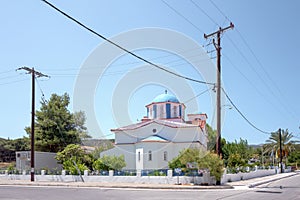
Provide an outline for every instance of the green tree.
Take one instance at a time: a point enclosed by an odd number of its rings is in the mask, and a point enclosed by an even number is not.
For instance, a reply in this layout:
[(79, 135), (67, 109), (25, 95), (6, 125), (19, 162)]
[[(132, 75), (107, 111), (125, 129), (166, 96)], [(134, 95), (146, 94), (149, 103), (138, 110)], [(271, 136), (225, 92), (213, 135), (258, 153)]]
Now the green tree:
[(210, 173), (210, 175), (215, 177), (217, 181), (217, 184), (220, 184), (221, 178), (224, 171), (224, 165), (222, 160), (217, 154), (209, 152), (205, 152), (197, 148), (189, 148), (181, 151), (178, 156), (173, 159), (173, 160), (169, 162), (169, 168), (173, 169), (178, 168), (180, 168), (186, 171), (187, 163), (196, 163), (196, 168), (199, 169), (208, 169)]
[(181, 168), (181, 169), (185, 168), (186, 165), (182, 163), (181, 162), (179, 157), (176, 157), (174, 158), (170, 161), (168, 163), (169, 168), (174, 170), (176, 168)]
[(100, 153), (109, 149), (113, 148), (114, 146), (112, 142), (110, 141), (106, 141), (108, 142), (104, 142), (102, 143), (97, 147), (96, 148), (92, 153), (93, 157), (96, 159), (100, 158)]
[(211, 176), (214, 176), (216, 180), (216, 184), (219, 185), (220, 185), (222, 176), (224, 171), (224, 165), (223, 161), (218, 155), (214, 153), (208, 152), (202, 157), (198, 160), (198, 164), (199, 168), (205, 168), (209, 170)]
[(116, 155), (110, 156), (105, 155), (101, 158), (98, 158), (93, 164), (93, 169), (96, 170), (120, 170), (126, 166), (126, 161), (125, 163), (124, 155), (118, 156), (114, 156)]
[(57, 153), (56, 157), (55, 158), (62, 164), (64, 169), (69, 171), (73, 174), (77, 174), (77, 166), (81, 172), (82, 174), (84, 170), (92, 169), (92, 167), (94, 160), (91, 154), (89, 154), (85, 153), (83, 149), (79, 146), (81, 145), (74, 144), (70, 144), (62, 151)]
[[(293, 135), (291, 132), (290, 134), (287, 128), (286, 130), (282, 130), (281, 135), (281, 140), (283, 153), (283, 157), (287, 158), (286, 159), (286, 163), (289, 153), (292, 152), (295, 148), (295, 143), (298, 141), (293, 140)], [(275, 155), (277, 151), (278, 153), (280, 148), (280, 143), (279, 132), (272, 132), (268, 140), (266, 140), (266, 142), (265, 146), (266, 152), (271, 153), (272, 151)], [(279, 152), (277, 155), (279, 156)]]
[[(84, 127), (85, 119), (82, 112), (75, 114), (71, 113), (68, 109), (70, 99), (67, 93), (60, 96), (56, 94), (52, 94), (49, 101), (42, 101), (40, 110), (36, 111), (35, 135), (36, 143), (36, 151), (57, 152), (62, 150), (69, 144), (78, 144), (81, 140), (80, 135), (85, 135), (87, 129)], [(29, 126), (25, 129), (29, 136), (31, 132)]]
[(197, 163), (204, 154), (200, 149), (196, 148), (189, 148), (181, 151), (180, 152), (178, 156), (174, 158), (168, 163), (169, 167), (169, 168), (173, 169), (178, 168), (183, 168), (185, 171), (188, 166), (186, 166), (190, 163), (193, 164)]
[(125, 163), (124, 155), (118, 156), (114, 156), (116, 155), (110, 156), (104, 155), (101, 159), (103, 164), (106, 166), (107, 166), (107, 170), (120, 170), (126, 166), (126, 161)]
[(243, 157), (239, 154), (235, 153), (233, 155), (232, 153), (229, 157), (227, 163), (228, 161), (227, 166), (230, 167), (236, 168), (238, 167), (247, 165), (246, 164), (246, 160), (242, 158)]
[(87, 139), (92, 137), (88, 134), (87, 129), (85, 126), (86, 116), (84, 112), (82, 111), (78, 111), (80, 112), (76, 112), (73, 114), (74, 124), (76, 129), (78, 133), (80, 138), (83, 139)]
[(25, 137), (21, 138), (13, 139), (1, 139), (0, 142), (0, 147), (3, 147), (1, 148), (9, 150), (14, 151), (25, 151), (30, 150), (30, 143), (29, 138)]
[(216, 147), (216, 130), (213, 130), (212, 127), (211, 127), (207, 124), (206, 123), (206, 128), (208, 136), (207, 150), (210, 151), (215, 151)]
[[(240, 157), (239, 162), (240, 160), (239, 165), (244, 165), (250, 158), (253, 153), (253, 149), (249, 146), (247, 140), (244, 140), (240, 138), (240, 140), (238, 143), (236, 140), (233, 142), (226, 142), (222, 147), (223, 158), (226, 166), (228, 166), (230, 157), (232, 155), (239, 155)], [(231, 167), (236, 167), (235, 165), (237, 164), (236, 161), (237, 161), (234, 156), (232, 157), (230, 158), (236, 160), (233, 162), (232, 160), (230, 163), (235, 163), (234, 165), (234, 166), (229, 165)]]

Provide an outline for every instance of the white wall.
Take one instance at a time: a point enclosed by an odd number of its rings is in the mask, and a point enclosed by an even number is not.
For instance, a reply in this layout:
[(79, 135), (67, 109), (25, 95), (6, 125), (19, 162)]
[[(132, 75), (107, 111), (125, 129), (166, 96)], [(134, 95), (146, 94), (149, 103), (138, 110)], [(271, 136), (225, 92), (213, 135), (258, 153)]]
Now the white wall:
[[(126, 144), (130, 143), (134, 143), (148, 137), (153, 135), (157, 135), (161, 136), (161, 137), (173, 142), (186, 142), (199, 141), (203, 144), (205, 144), (207, 138), (205, 134), (201, 129), (201, 128), (197, 126), (193, 126), (184, 128), (174, 128), (158, 124), (155, 122), (140, 128), (134, 130), (118, 131), (115, 136), (116, 136), (116, 144), (120, 144), (124, 143)], [(152, 132), (155, 128), (156, 132)]]
[(226, 174), (226, 171), (222, 177), (222, 184), (229, 182), (233, 182), (238, 181), (250, 179), (254, 178), (267, 176), (276, 174), (276, 169), (266, 169), (262, 170), (258, 170), (249, 172), (242, 173), (240, 172), (236, 174)]
[(126, 161), (126, 167), (123, 169), (134, 169), (136, 168), (135, 157), (135, 146), (133, 145), (118, 145), (111, 149), (110, 149), (106, 151), (100, 153), (100, 157), (104, 156), (102, 155), (107, 155), (111, 156), (113, 155), (117, 156), (124, 155), (125, 163)]
[[(35, 169), (38, 170), (43, 169), (41, 168), (50, 169), (56, 169), (60, 170), (62, 169), (62, 165), (57, 163), (59, 162), (54, 158), (56, 155), (56, 153), (44, 152), (37, 152), (36, 150), (35, 155)], [(21, 171), (24, 170), (29, 170), (31, 169), (30, 165), (31, 161), (30, 162), (31, 152), (29, 151), (17, 151), (16, 154), (16, 168)], [(20, 155), (19, 157), (17, 156)]]

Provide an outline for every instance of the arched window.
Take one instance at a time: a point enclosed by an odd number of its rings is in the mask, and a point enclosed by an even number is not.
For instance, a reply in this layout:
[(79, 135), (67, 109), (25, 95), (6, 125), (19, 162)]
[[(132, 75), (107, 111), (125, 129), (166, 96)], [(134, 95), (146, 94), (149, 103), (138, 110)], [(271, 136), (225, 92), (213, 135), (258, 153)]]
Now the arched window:
[(167, 151), (164, 151), (163, 157), (164, 161), (167, 161)]
[(173, 109), (173, 118), (174, 118), (178, 117), (177, 110), (177, 106), (174, 106)]
[(151, 161), (152, 161), (152, 151), (148, 151), (148, 160)]
[(138, 160), (140, 163), (141, 158), (141, 154), (139, 150), (138, 155)]

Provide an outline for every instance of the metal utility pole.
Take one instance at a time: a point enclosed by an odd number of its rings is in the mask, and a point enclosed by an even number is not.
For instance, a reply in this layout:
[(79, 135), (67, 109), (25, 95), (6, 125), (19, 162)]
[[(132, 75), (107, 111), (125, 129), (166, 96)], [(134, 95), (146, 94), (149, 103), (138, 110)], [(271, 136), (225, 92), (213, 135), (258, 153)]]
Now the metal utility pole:
[(35, 153), (34, 147), (35, 137), (34, 139), (35, 132), (34, 134), (35, 126), (34, 128), (35, 124), (35, 77), (39, 78), (40, 77), (50, 77), (39, 72), (35, 71), (34, 68), (31, 69), (27, 67), (21, 67), (16, 70), (23, 70), (27, 71), (27, 74), (31, 74), (32, 76), (32, 103), (31, 120), (31, 179), (32, 183), (35, 179), (34, 178), (35, 169), (34, 171), (35, 164), (34, 160), (35, 162), (34, 151)]
[(217, 52), (217, 82), (216, 86), (217, 92), (217, 128), (216, 147), (216, 152), (220, 158), (222, 153), (221, 146), (221, 34), (225, 31), (229, 29), (233, 29), (234, 28), (234, 24), (231, 22), (229, 26), (224, 28), (219, 27), (219, 30), (208, 35), (204, 34), (204, 38), (206, 39), (210, 37), (217, 36), (217, 43), (216, 43), (214, 38), (213, 41), (215, 48)]
[(279, 138), (279, 144), (280, 158), (280, 173), (283, 173), (282, 156), (283, 156), (282, 153), (282, 138), (281, 129), (278, 130)]

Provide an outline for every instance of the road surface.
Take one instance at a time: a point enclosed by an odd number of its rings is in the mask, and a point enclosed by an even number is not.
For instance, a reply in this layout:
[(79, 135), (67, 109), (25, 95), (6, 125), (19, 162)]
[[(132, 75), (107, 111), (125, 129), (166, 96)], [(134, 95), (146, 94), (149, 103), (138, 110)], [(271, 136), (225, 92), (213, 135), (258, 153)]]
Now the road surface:
[(284, 200), (293, 199), (300, 199), (300, 174), (294, 176), (269, 183), (255, 188), (239, 187), (235, 189), (221, 189), (217, 190), (213, 189), (207, 190), (177, 190), (155, 189), (134, 189), (126, 188), (128, 189), (106, 188), (85, 188), (73, 187), (35, 186), (0, 186), (0, 200), (75, 200), (115, 200), (113, 199), (122, 200), (129, 200), (133, 199), (144, 200), (155, 200), (168, 199), (172, 200), (183, 199), (189, 200), (202, 199), (247, 199), (251, 200), (270, 199), (286, 199)]

